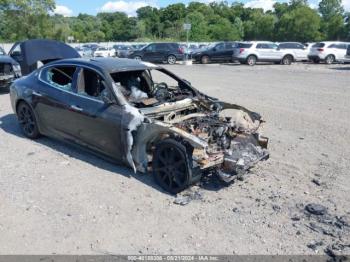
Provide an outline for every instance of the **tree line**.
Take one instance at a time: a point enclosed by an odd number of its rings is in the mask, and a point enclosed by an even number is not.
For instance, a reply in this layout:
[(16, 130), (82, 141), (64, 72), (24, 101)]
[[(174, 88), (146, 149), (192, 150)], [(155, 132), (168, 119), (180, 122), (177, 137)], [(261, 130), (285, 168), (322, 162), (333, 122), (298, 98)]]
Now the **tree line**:
[(162, 8), (157, 8), (149, 6), (138, 9), (136, 17), (129, 17), (124, 13), (120, 12), (108, 13), (99, 13), (95, 16), (86, 14), (80, 14), (75, 17), (64, 17), (53, 13), (55, 6), (55, 0), (0, 0), (0, 42), (11, 42), (34, 38), (47, 38), (65, 41), (72, 35), (76, 41), (84, 42), (123, 41), (185, 41), (186, 33), (183, 28), (183, 23), (192, 23), (192, 28), (189, 34), (189, 41), (257, 40), (286, 41), (296, 41), (305, 42), (323, 40), (350, 40), (350, 12), (345, 12), (340, 0), (321, 0), (318, 7), (311, 8), (306, 0), (292, 0), (287, 3), (275, 3), (273, 10), (266, 11), (256, 8), (246, 8), (243, 4), (238, 2), (230, 4), (225, 1), (206, 4), (198, 2), (192, 2), (186, 6), (182, 3), (172, 4)]

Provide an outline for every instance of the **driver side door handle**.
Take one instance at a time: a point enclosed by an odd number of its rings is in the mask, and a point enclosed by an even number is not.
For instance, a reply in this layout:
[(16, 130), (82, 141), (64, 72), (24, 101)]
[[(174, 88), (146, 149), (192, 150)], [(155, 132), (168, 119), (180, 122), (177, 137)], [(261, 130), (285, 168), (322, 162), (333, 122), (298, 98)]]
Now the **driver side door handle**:
[(84, 110), (80, 107), (75, 105), (71, 105), (70, 108), (75, 111), (80, 112), (82, 112)]

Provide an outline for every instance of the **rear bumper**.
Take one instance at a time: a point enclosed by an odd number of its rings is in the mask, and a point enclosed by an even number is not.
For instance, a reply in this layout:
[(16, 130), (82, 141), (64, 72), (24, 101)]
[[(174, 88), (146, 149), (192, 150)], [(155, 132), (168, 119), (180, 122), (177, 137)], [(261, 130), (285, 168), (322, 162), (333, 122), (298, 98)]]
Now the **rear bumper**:
[(247, 60), (247, 56), (241, 56), (233, 55), (232, 58), (232, 60), (237, 61), (243, 62)]
[(308, 59), (312, 61), (312, 60), (316, 60), (323, 61), (324, 59), (324, 57), (319, 55), (308, 55)]

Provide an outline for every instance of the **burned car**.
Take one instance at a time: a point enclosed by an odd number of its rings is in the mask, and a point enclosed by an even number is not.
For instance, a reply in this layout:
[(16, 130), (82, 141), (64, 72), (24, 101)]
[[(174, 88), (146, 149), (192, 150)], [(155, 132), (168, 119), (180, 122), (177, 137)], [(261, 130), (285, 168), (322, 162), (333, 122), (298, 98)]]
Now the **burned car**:
[(152, 172), (156, 181), (164, 190), (173, 193), (179, 193), (208, 174), (215, 174), (228, 183), (245, 172), (257, 162), (268, 158), (267, 144), (268, 140), (258, 132), (263, 121), (260, 115), (241, 106), (223, 102), (199, 92), (188, 82), (162, 67), (136, 60), (107, 58), (81, 59), (65, 59), (49, 63), (38, 69), (25, 78), (17, 80), (10, 88), (12, 106), (24, 135), (32, 139), (45, 135), (77, 144), (91, 150), (109, 160), (129, 166), (135, 172)]
[(0, 46), (0, 89), (7, 88), (8, 88), (13, 81), (21, 76), (21, 70), (19, 64), (14, 60), (11, 57), (7, 56), (3, 49)]

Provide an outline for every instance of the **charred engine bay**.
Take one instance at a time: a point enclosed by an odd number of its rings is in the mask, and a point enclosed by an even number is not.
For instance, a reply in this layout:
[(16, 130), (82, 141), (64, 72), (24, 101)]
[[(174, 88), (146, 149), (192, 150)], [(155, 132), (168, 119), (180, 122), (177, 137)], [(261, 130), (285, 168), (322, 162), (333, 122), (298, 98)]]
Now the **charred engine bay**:
[(262, 138), (257, 131), (262, 123), (262, 119), (252, 119), (248, 113), (243, 110), (229, 110), (232, 116), (224, 116), (223, 112), (225, 108), (221, 102), (216, 100), (213, 101), (209, 98), (201, 95), (195, 96), (188, 90), (159, 88), (155, 92), (153, 97), (138, 101), (137, 105), (145, 115), (154, 120), (160, 121), (198, 138), (209, 146), (203, 149), (194, 147), (192, 153), (193, 167), (198, 167), (203, 170), (209, 170), (214, 172), (224, 181), (228, 183), (234, 180), (237, 176), (242, 174), (259, 161), (268, 158), (267, 143), (267, 138)]

